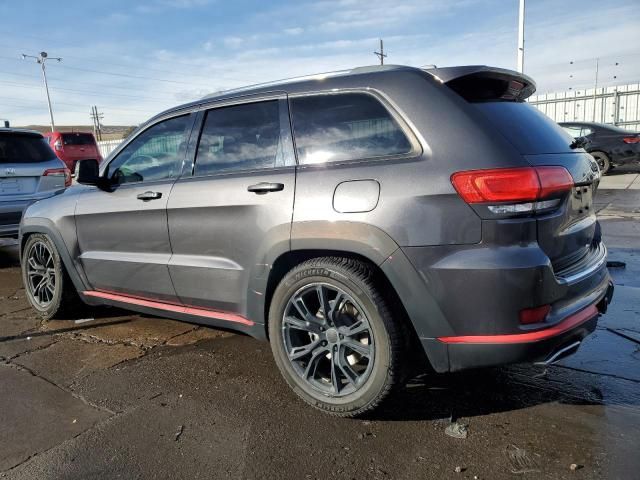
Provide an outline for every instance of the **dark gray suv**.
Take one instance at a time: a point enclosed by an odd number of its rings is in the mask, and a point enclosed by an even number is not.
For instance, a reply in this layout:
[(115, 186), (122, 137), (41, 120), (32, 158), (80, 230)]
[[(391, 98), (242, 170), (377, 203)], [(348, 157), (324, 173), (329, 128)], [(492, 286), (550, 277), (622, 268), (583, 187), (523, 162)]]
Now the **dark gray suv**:
[(560, 127), (523, 101), (536, 89), (532, 79), (511, 71), (478, 66), (433, 69), (388, 66), (360, 69), (262, 85), (215, 95), (164, 112), (144, 124), (100, 166), (90, 160), (79, 162), (76, 185), (57, 197), (31, 205), (23, 218), (20, 241), (25, 285), (33, 307), (46, 318), (58, 316), (79, 297), (84, 303), (113, 305), (182, 320), (238, 330), (269, 341), (281, 373), (297, 394), (310, 404), (335, 415), (352, 416), (372, 410), (419, 365), (441, 372), (518, 362), (551, 362), (576, 350), (611, 300), (612, 288), (592, 201), (599, 169)]

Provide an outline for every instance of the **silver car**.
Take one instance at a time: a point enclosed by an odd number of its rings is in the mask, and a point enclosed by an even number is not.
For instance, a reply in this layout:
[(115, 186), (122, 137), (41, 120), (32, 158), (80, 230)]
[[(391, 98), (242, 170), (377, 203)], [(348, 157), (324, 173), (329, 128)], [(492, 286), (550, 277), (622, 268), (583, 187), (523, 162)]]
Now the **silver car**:
[(70, 172), (57, 157), (41, 134), (35, 131), (7, 128), (0, 128), (0, 237), (18, 237), (20, 221), (24, 210), (35, 201), (50, 197), (62, 191), (71, 184)]

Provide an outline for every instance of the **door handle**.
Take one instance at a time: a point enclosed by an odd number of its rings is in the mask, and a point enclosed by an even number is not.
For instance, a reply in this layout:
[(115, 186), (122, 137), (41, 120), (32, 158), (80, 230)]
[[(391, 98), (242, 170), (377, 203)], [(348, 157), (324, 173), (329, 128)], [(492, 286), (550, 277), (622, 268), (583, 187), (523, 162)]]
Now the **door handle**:
[(137, 195), (137, 199), (144, 201), (148, 201), (152, 200), (159, 199), (162, 197), (162, 193), (160, 192), (146, 191), (148, 192), (141, 193)]
[(259, 194), (265, 194), (271, 192), (282, 191), (284, 188), (284, 184), (280, 183), (263, 182), (247, 187), (247, 191)]

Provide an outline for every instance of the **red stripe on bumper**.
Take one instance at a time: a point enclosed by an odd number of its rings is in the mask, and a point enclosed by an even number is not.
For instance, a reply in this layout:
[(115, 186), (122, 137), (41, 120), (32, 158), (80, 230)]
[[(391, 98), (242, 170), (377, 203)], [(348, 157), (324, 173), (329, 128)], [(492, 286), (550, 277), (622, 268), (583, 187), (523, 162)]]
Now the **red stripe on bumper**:
[(243, 317), (232, 313), (193, 307), (177, 305), (149, 300), (139, 298), (116, 294), (98, 291), (84, 291), (83, 295), (101, 298), (109, 300), (152, 308), (167, 311), (192, 315), (243, 324), (249, 326), (253, 326), (254, 322)]
[(438, 340), (444, 343), (454, 343), (499, 344), (507, 344), (533, 342), (547, 339), (565, 332), (577, 326), (598, 315), (598, 311), (595, 305), (592, 305), (568, 317), (551, 327), (537, 331), (518, 334), (490, 335), (454, 336), (442, 337), (438, 337)]

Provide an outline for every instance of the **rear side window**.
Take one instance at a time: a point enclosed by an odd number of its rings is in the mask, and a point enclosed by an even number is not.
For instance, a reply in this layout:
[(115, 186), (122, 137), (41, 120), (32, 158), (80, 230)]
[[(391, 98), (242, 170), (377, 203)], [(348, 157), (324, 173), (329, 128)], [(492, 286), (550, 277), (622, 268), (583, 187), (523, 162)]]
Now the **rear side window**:
[(291, 106), (298, 161), (302, 164), (313, 164), (408, 154), (412, 149), (412, 145), (399, 125), (383, 105), (371, 95), (360, 93), (343, 93), (305, 96), (291, 99)]
[(77, 133), (67, 133), (63, 134), (62, 133), (63, 143), (65, 146), (70, 145), (94, 145), (94, 140), (93, 136), (89, 134)]
[(233, 171), (250, 170), (280, 167), (294, 164), (290, 134), (283, 133), (281, 116), (287, 113), (281, 111), (279, 100), (270, 100), (261, 102), (236, 105), (209, 110), (206, 114), (204, 125), (198, 146), (195, 164), (195, 175), (208, 175)]
[(499, 101), (495, 102), (483, 102), (471, 104), (477, 109), (482, 112), (492, 125), (522, 154), (564, 153), (574, 151), (569, 148), (574, 139), (565, 130), (552, 120), (534, 107), (526, 103), (520, 102)]
[(582, 127), (578, 126), (563, 126), (562, 128), (570, 135), (575, 138), (577, 138), (581, 136)]
[(44, 138), (31, 135), (0, 134), (0, 163), (35, 163), (48, 161), (56, 157)]

